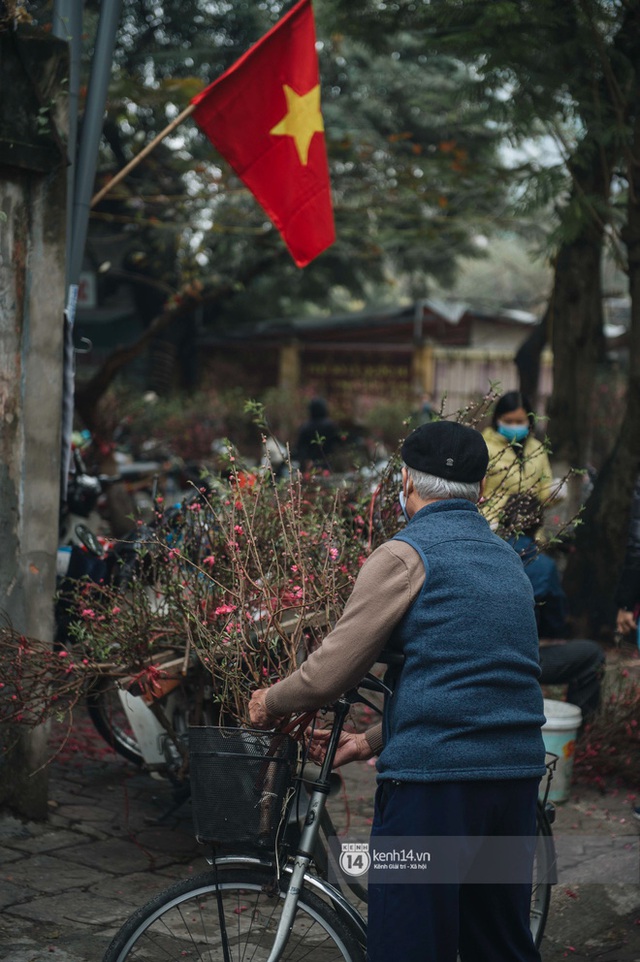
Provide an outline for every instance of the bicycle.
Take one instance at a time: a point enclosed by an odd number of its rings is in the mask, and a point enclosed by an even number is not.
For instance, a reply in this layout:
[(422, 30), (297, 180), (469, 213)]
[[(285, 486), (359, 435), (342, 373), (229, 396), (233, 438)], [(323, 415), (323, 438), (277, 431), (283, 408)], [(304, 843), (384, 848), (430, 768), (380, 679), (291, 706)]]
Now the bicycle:
[[(255, 962), (335, 962), (365, 962), (366, 923), (361, 913), (349, 902), (342, 883), (333, 884), (317, 866), (326, 866), (328, 838), (336, 834), (326, 808), (332, 764), (345, 720), (353, 704), (361, 701), (375, 708), (366, 698), (354, 690), (333, 705), (334, 724), (317, 780), (313, 784), (303, 826), (295, 852), (281, 863), (277, 853), (269, 855), (250, 853), (211, 856), (209, 872), (175, 883), (134, 913), (114, 936), (102, 962), (125, 962), (194, 959), (202, 962), (251, 960)], [(274, 738), (291, 750), (291, 734), (237, 731), (244, 742), (241, 757), (253, 739), (264, 742), (272, 754), (254, 756), (253, 782), (257, 773), (263, 786), (257, 807), (257, 833), (272, 829), (266, 842), (274, 850), (274, 822), (280, 824), (288, 781), (280, 776), (291, 760), (284, 750), (275, 771), (268, 767), (275, 761)], [(546, 793), (538, 805), (538, 839), (532, 895), (531, 926), (537, 946), (544, 932), (554, 875), (555, 855), (549, 817), (553, 807), (546, 804)], [(232, 797), (224, 796), (223, 809), (232, 823), (231, 835), (243, 832), (242, 790)], [(286, 729), (304, 731), (315, 713), (296, 718)], [(370, 676), (362, 683), (371, 690), (384, 691), (385, 685)], [(350, 880), (345, 885), (360, 898), (363, 894), (362, 887)], [(198, 796), (197, 778), (193, 787), (194, 805)], [(206, 836), (207, 802), (206, 798), (203, 813)], [(211, 833), (222, 831), (218, 825)], [(244, 777), (236, 771), (235, 779)]]

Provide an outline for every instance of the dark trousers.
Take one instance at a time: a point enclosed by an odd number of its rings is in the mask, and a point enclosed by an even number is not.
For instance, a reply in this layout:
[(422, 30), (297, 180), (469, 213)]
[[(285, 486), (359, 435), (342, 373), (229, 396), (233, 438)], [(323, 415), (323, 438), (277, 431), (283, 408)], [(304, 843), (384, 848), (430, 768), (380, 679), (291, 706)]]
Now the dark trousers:
[(601, 682), (605, 657), (603, 651), (597, 643), (589, 640), (576, 640), (540, 646), (541, 685), (567, 684), (567, 701), (581, 708), (583, 723), (588, 720), (598, 707), (600, 699)]
[[(540, 962), (540, 956), (534, 945), (529, 926), (531, 886), (521, 882), (505, 884), (458, 884), (381, 882), (369, 885), (367, 962), (456, 962), (458, 951), (462, 962)], [(378, 788), (371, 836), (373, 850), (376, 836), (397, 838), (400, 846), (403, 838), (421, 836), (533, 836), (536, 830), (536, 803), (539, 779), (434, 783), (382, 782)]]

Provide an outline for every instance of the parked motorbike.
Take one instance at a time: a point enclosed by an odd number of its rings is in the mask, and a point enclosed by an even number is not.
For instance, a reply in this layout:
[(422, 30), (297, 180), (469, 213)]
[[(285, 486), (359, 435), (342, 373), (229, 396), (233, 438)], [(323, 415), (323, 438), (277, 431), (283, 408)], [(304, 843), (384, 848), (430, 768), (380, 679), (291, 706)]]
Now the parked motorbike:
[[(122, 757), (160, 777), (168, 777), (178, 785), (184, 778), (186, 754), (185, 741), (189, 724), (213, 724), (213, 696), (210, 677), (194, 654), (189, 658), (178, 648), (167, 648), (159, 653), (143, 672), (127, 677), (98, 676), (92, 681), (87, 694), (88, 713), (99, 735)], [(92, 526), (99, 524), (97, 506), (106, 486), (121, 480), (119, 476), (92, 475), (87, 470), (79, 450), (73, 449), (74, 468), (69, 479), (67, 501), (62, 514), (60, 544), (58, 554), (58, 595), (56, 603), (56, 648), (60, 650), (74, 646), (72, 626), (77, 616), (72, 600), (74, 584), (80, 580), (113, 585), (125, 591), (141, 565), (145, 546), (153, 537), (153, 528), (149, 524), (134, 528), (129, 536), (119, 541), (100, 539)], [(180, 513), (177, 506), (166, 513), (169, 522)]]

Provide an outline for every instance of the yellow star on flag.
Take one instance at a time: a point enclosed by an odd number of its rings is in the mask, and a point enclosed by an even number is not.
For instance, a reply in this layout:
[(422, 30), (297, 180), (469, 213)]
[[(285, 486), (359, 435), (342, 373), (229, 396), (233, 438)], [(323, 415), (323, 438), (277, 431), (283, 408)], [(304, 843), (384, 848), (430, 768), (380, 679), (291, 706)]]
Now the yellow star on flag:
[(270, 130), (270, 134), (286, 136), (290, 136), (294, 139), (296, 148), (302, 166), (307, 166), (310, 143), (315, 133), (325, 131), (320, 106), (320, 86), (316, 85), (307, 94), (299, 95), (291, 88), (286, 83), (283, 87), (287, 103), (287, 113), (281, 121)]

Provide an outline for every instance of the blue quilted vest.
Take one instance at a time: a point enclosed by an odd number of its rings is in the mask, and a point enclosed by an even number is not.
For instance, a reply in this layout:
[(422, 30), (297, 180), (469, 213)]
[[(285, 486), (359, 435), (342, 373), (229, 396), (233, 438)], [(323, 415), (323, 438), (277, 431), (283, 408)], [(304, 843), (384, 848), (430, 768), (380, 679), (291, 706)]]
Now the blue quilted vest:
[(494, 534), (473, 503), (464, 499), (437, 501), (421, 509), (395, 538), (411, 545), (420, 555), (426, 572), (423, 589), (392, 635), (388, 646), (404, 651), (405, 662), (395, 678), (389, 673), (394, 690), (385, 707), (384, 724), (385, 744), (378, 763), (379, 778), (421, 782), (541, 777), (544, 773), (544, 748), (540, 729), (544, 722), (533, 592), (521, 561), (510, 546)]

